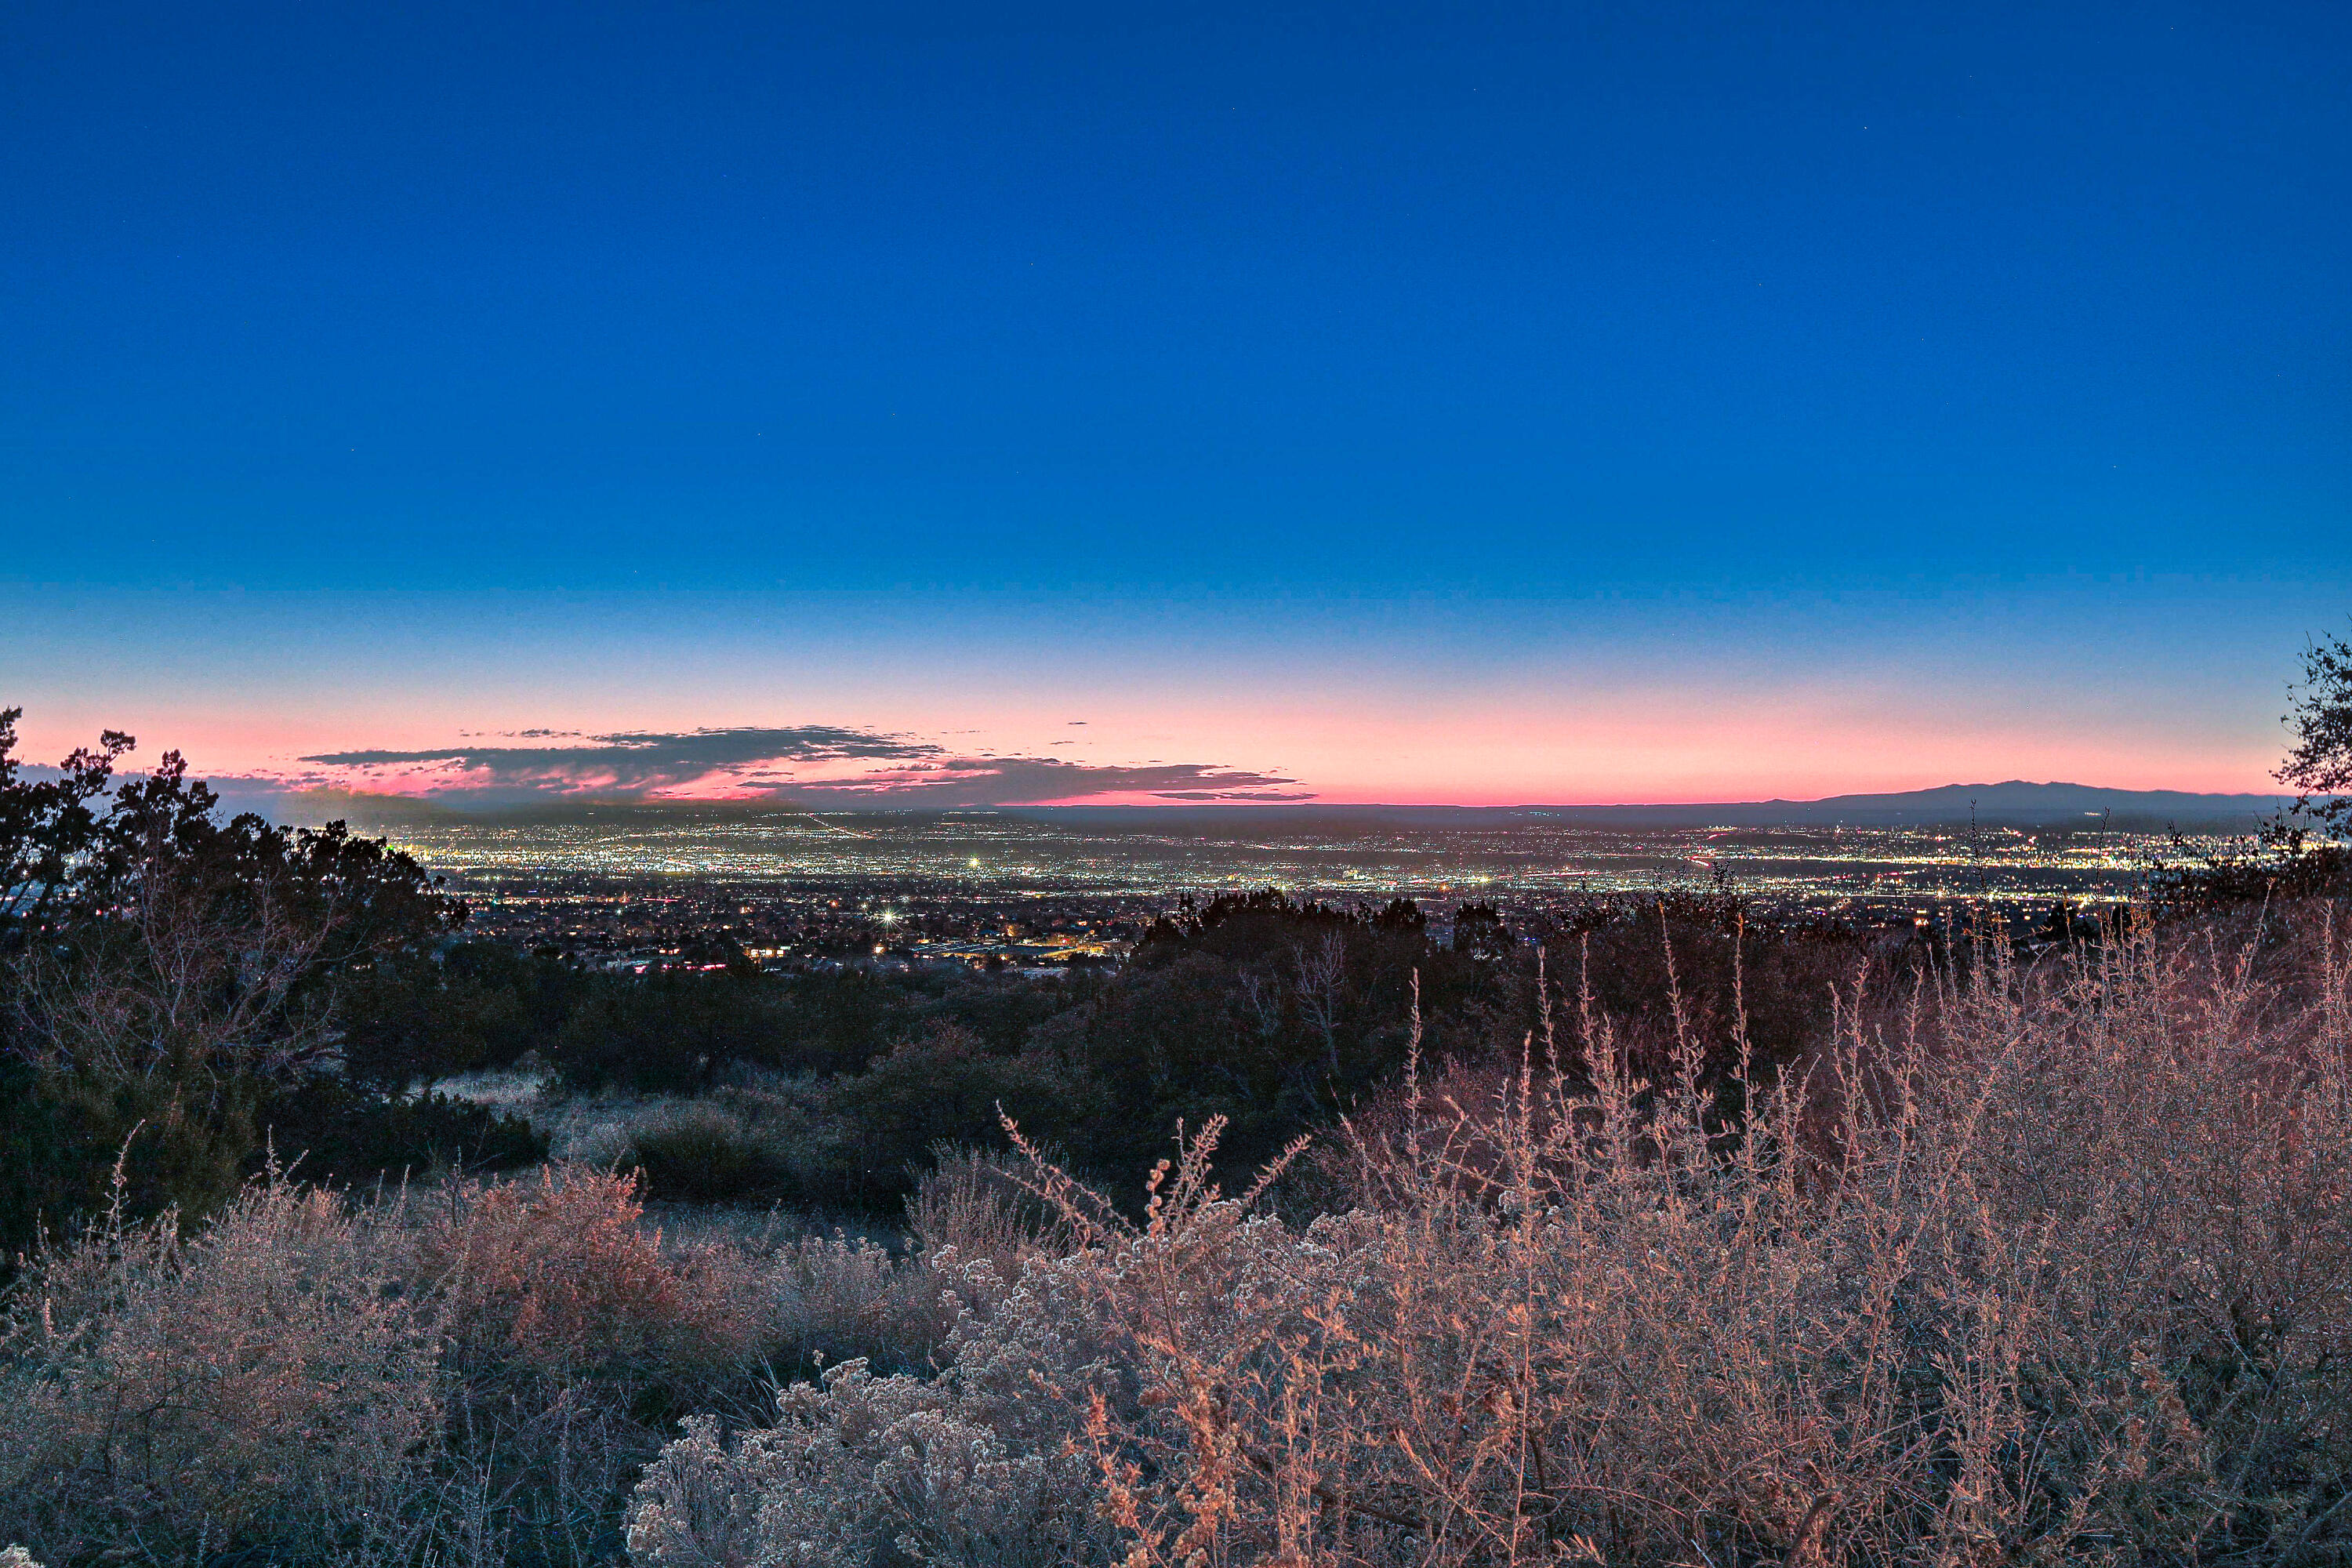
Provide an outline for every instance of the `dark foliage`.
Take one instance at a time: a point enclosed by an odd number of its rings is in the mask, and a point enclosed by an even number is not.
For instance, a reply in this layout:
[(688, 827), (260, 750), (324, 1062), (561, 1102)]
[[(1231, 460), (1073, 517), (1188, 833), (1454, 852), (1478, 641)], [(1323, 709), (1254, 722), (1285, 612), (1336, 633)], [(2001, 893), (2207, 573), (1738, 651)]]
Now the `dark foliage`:
[(729, 1204), (761, 1203), (803, 1195), (791, 1172), (764, 1142), (720, 1122), (689, 1121), (669, 1128), (637, 1134), (635, 1142), (635, 1163), (643, 1193), (649, 1198), (666, 1201)]
[(774, 994), (755, 977), (723, 972), (661, 973), (635, 982), (611, 980), (592, 987), (551, 1043), (549, 1058), (566, 1082), (581, 1087), (622, 1087), (649, 1092), (676, 1092), (705, 1088), (729, 1061), (765, 1061), (775, 1058), (783, 1026)]
[(336, 826), (319, 830), (278, 828), (250, 814), (223, 820), (216, 797), (171, 752), (151, 775), (118, 780), (114, 765), (133, 742), (117, 732), (66, 759), (58, 780), (26, 780), (15, 756), (16, 709), (0, 712), (0, 1053), (11, 1159), (0, 1174), (0, 1252), (28, 1246), (40, 1225), (64, 1225), (102, 1195), (119, 1158), (133, 1215), (175, 1207), (192, 1218), (229, 1195), (257, 1143), (260, 1106), (335, 1059), (341, 1000), (354, 973), (432, 942), (461, 922), (464, 913), (411, 858)]
[[(623, 1088), (646, 1092), (689, 1092), (706, 1087), (730, 1063), (786, 1074), (854, 1075), (939, 1015), (972, 1018), (976, 1032), (1016, 1045), (1030, 1019), (1049, 1014), (1059, 1004), (1038, 989), (1004, 982), (926, 989), (856, 970), (768, 976), (747, 969), (698, 970), (680, 965), (641, 978), (572, 973), (562, 985), (509, 977), (507, 994), (484, 991), (471, 1004), (492, 1016), (557, 998), (565, 1010), (533, 1026), (530, 1044), (569, 1086), (585, 1090)], [(527, 984), (527, 997), (510, 988)]]
[(992, 1136), (1001, 1110), (1045, 1139), (1064, 1139), (1097, 1115), (1119, 1113), (1093, 1082), (1061, 1072), (1045, 1053), (992, 1053), (980, 1037), (954, 1023), (942, 1023), (877, 1060), (865, 1073), (841, 1080), (830, 1102), (845, 1132), (840, 1176), (844, 1185), (835, 1201), (887, 1210), (908, 1192), (913, 1173), (928, 1165), (932, 1149), (962, 1138)]
[(1862, 927), (1827, 917), (1760, 918), (1737, 892), (1716, 890), (1601, 900), (1549, 922), (1539, 931), (1556, 992), (1563, 1066), (1575, 1073), (1583, 1066), (1572, 1021), (1586, 1008), (1610, 1019), (1629, 1071), (1656, 1082), (1671, 1079), (1677, 1039), (1685, 1034), (1709, 1046), (1701, 1071), (1718, 1079), (1729, 1069), (1743, 1031), (1759, 1082), (1805, 1058), (1823, 1038), (1832, 986), (1848, 994), (1893, 1001), (1901, 995), (1926, 953), (1922, 937), (1910, 926)]
[(260, 1174), (263, 1162), (271, 1158), (306, 1181), (339, 1186), (361, 1186), (447, 1172), (478, 1173), (520, 1168), (545, 1160), (549, 1144), (525, 1119), (436, 1094), (389, 1095), (320, 1078), (276, 1094), (258, 1113), (268, 1153), (247, 1158), (248, 1173)]
[(2352, 848), (2337, 845), (2314, 845), (2299, 838), (2292, 842), (2220, 854), (2182, 854), (2150, 875), (2148, 895), (2159, 912), (2168, 917), (2187, 917), (2232, 906), (2317, 898), (2352, 898)]
[(172, 1079), (49, 1071), (19, 1058), (0, 1060), (0, 1275), (47, 1235), (70, 1235), (79, 1219), (107, 1205), (119, 1169), (125, 1213), (149, 1216), (173, 1208), (192, 1218), (210, 1212), (236, 1194), (259, 1136), (254, 1113), (263, 1088), (250, 1078), (203, 1085)]
[(857, 1073), (916, 1028), (924, 998), (919, 991), (893, 984), (877, 974), (853, 970), (797, 974), (781, 982), (782, 1008), (789, 1024), (765, 1056), (754, 1059), (761, 1066), (786, 1072), (810, 1072), (824, 1075)]
[(2284, 721), (2294, 732), (2294, 743), (2274, 775), (2281, 782), (2303, 793), (2293, 817), (2283, 826), (2285, 836), (2299, 848), (2305, 826), (2313, 823), (2335, 830), (2352, 829), (2352, 639), (2340, 636), (2314, 641), (2305, 651), (2302, 679), (2294, 689), (2292, 707)]
[(551, 1057), (566, 1026), (594, 989), (595, 976), (553, 955), (526, 954), (492, 943), (471, 942), (447, 945), (437, 952), (404, 952), (385, 957), (347, 976), (341, 997), (341, 1052), (348, 1079), (377, 1088), (394, 1091), (460, 1072), (510, 1067), (527, 1056)]
[(1178, 1121), (1197, 1127), (1214, 1114), (1228, 1118), (1224, 1151), (1236, 1164), (1263, 1160), (1303, 1129), (1328, 1120), (1402, 1066), (1412, 1033), (1417, 983), (1424, 1049), (1433, 1056), (1514, 1054), (1536, 1022), (1532, 964), (1510, 941), (1482, 939), (1442, 948), (1430, 938), (1424, 915), (1407, 900), (1375, 910), (1342, 910), (1268, 891), (1223, 897), (1154, 923), (1129, 969), (1034, 1032), (1032, 1047), (1066, 1081), (1088, 1084), (1105, 1110), (1062, 1134), (1081, 1162), (1104, 1169), (1128, 1168), (1158, 1156)]

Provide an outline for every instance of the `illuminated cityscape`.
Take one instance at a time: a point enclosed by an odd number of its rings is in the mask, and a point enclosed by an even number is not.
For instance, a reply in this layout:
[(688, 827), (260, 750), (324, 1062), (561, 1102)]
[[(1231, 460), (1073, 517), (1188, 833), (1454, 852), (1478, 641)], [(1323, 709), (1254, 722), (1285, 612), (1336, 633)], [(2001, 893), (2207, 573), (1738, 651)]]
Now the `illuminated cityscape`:
[(1029, 968), (1116, 961), (1146, 923), (1186, 900), (1262, 888), (1346, 906), (1410, 898), (1441, 922), (1464, 903), (1489, 904), (1523, 921), (1601, 900), (1680, 889), (1733, 891), (1765, 910), (1821, 912), (1871, 922), (1926, 918), (1970, 904), (2105, 906), (2128, 899), (2158, 867), (2233, 847), (2231, 838), (2095, 828), (1730, 826), (1612, 829), (1520, 820), (1433, 826), (1335, 817), (1112, 827), (1042, 814), (985, 811), (818, 817), (792, 812), (707, 813), (614, 810), (559, 822), (450, 821), (398, 829), (394, 838), (468, 896), (477, 931), (623, 968), (673, 958), (717, 937), (753, 962), (992, 963)]

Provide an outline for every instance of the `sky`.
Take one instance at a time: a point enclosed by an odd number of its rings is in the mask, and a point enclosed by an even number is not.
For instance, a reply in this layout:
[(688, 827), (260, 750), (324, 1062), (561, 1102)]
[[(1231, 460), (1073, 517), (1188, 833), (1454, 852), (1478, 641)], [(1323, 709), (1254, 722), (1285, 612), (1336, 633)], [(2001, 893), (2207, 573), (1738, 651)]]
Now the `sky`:
[(2266, 789), (2300, 647), (2352, 618), (2352, 11), (2323, 5), (78, 5), (32, 0), (0, 14), (0, 692), (37, 760), (120, 727), (215, 775), (487, 802), (583, 793), (936, 805), (1077, 799), (1564, 803), (1795, 797), (2021, 777), (2142, 788)]

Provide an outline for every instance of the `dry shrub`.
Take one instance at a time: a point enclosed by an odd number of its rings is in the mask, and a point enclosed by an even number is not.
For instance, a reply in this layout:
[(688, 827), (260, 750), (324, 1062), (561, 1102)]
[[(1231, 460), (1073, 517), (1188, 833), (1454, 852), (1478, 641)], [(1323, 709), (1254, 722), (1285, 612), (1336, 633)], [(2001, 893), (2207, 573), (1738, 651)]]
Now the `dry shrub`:
[(803, 1237), (766, 1251), (770, 1329), (775, 1371), (795, 1376), (856, 1357), (880, 1371), (929, 1371), (962, 1312), (992, 1313), (1007, 1281), (1018, 1278), (1025, 1260), (1045, 1249), (1059, 1229), (1003, 1155), (943, 1146), (907, 1202), (909, 1252), (900, 1255), (869, 1238), (841, 1232)]
[(699, 1097), (644, 1097), (610, 1093), (540, 1105), (533, 1112), (534, 1126), (549, 1137), (556, 1162), (610, 1171), (640, 1169), (644, 1177), (643, 1195), (662, 1200), (765, 1204), (781, 1198), (814, 1205), (837, 1201), (848, 1192), (843, 1178), (846, 1131), (825, 1110), (826, 1089), (808, 1079), (745, 1073), (746, 1081), (722, 1085)]
[(673, 1254), (643, 1224), (635, 1175), (557, 1164), (523, 1182), (454, 1189), (446, 1211), (427, 1222), (419, 1239), (419, 1271), (438, 1284), (454, 1352), (471, 1363), (500, 1363), (523, 1372), (553, 1376), (680, 1363), (724, 1364), (754, 1348), (761, 1329), (730, 1258), (715, 1247)]
[(1923, 994), (1905, 1032), (1868, 1030), (1851, 995), (1814, 1085), (1757, 1093), (1744, 1135), (1730, 1136), (1698, 1068), (1710, 1052), (1746, 1047), (1678, 1028), (1664, 1082), (1636, 1081), (1601, 1018), (1577, 1018), (1575, 1081), (1529, 1067), (1488, 1103), (1438, 1105), (1359, 1149), (1364, 1206), (1295, 1230), (1219, 1194), (1207, 1171), (1214, 1130), (1159, 1179), (1140, 1226), (1045, 1168), (1077, 1247), (1067, 1258), (1035, 1257), (991, 1315), (963, 1314), (933, 1383), (843, 1367), (730, 1449), (701, 1425), (649, 1470), (635, 1510), (632, 1548), (646, 1564), (1095, 1562), (1199, 1563), (2342, 1562), (2352, 1538), (2352, 955), (2332, 930), (2314, 936), (2316, 968), (2285, 991), (2257, 980), (2250, 953), (2139, 931), (2035, 970), (1989, 946)]
[(414, 1513), (428, 1484), (421, 1458), (436, 1428), (441, 1390), (431, 1321), (404, 1288), (404, 1248), (389, 1222), (351, 1211), (331, 1196), (275, 1181), (250, 1187), (192, 1241), (181, 1241), (173, 1215), (148, 1228), (101, 1223), (75, 1244), (39, 1259), (10, 1308), (0, 1362), (0, 1534), (31, 1541), (49, 1558), (77, 1560), (101, 1548), (152, 1562), (197, 1562), (212, 1550), (257, 1541), (306, 1562), (402, 1556), (424, 1530)]
[(1091, 1258), (1038, 1256), (1015, 1287), (994, 1278), (985, 1259), (970, 1263), (956, 1279), (962, 1292), (999, 1301), (991, 1315), (960, 1307), (936, 1378), (876, 1374), (863, 1357), (827, 1367), (819, 1382), (781, 1389), (774, 1422), (726, 1443), (719, 1422), (698, 1415), (646, 1470), (631, 1509), (628, 1543), (635, 1561), (674, 1568), (747, 1568), (751, 1564), (963, 1564), (972, 1568), (1038, 1568), (1103, 1560), (1109, 1536), (1095, 1516), (1093, 1460), (1073, 1443), (1087, 1392), (1116, 1383), (1126, 1356), (1100, 1336), (1107, 1325), (1087, 1300)]
[(642, 1464), (684, 1409), (743, 1406), (772, 1320), (767, 1271), (730, 1247), (669, 1245), (641, 1218), (630, 1178), (562, 1168), (525, 1183), (447, 1187), (429, 1215), (404, 1198), (371, 1207), (276, 1180), (259, 1184), (185, 1243), (169, 1222), (150, 1230), (101, 1226), (77, 1246), (43, 1259), (13, 1303), (0, 1373), (0, 1525), (55, 1560), (80, 1561), (103, 1546), (121, 1561), (199, 1563), (223, 1548), (247, 1548), (274, 1561), (439, 1563), (607, 1562), (619, 1551), (618, 1509)]
[(908, 1237), (919, 1251), (930, 1259), (988, 1259), (1001, 1278), (1016, 1279), (1025, 1259), (1042, 1248), (1066, 1251), (1066, 1237), (1057, 1215), (1034, 1194), (1024, 1159), (994, 1151), (943, 1143), (934, 1148), (931, 1168), (922, 1174), (906, 1202)]
[(739, 1253), (714, 1246), (669, 1247), (644, 1221), (634, 1176), (562, 1163), (511, 1184), (455, 1186), (418, 1234), (419, 1272), (437, 1296), (454, 1385), (447, 1430), (456, 1468), (467, 1475), (513, 1558), (568, 1563), (606, 1561), (618, 1551), (617, 1507), (666, 1429), (688, 1410), (743, 1407), (752, 1396), (766, 1324), (761, 1271)]
[[(169, 1220), (150, 1228), (107, 1223), (36, 1263), (11, 1299), (0, 1347), (0, 1541), (16, 1538), (48, 1562), (121, 1561), (194, 1564), (241, 1551), (256, 1562), (436, 1564), (609, 1563), (621, 1552), (620, 1510), (641, 1466), (687, 1411), (752, 1409), (782, 1324), (777, 1262), (730, 1246), (669, 1243), (642, 1218), (629, 1177), (567, 1168), (503, 1185), (451, 1185), (427, 1205), (397, 1196), (371, 1206), (275, 1178), (255, 1185), (189, 1239)], [(911, 1265), (896, 1289), (919, 1331), (884, 1313), (883, 1330), (933, 1345), (942, 1331), (939, 1291), (918, 1292)]]
[(770, 1263), (772, 1327), (779, 1373), (799, 1375), (854, 1357), (890, 1369), (928, 1369), (954, 1322), (958, 1307), (946, 1275), (923, 1257), (898, 1257), (873, 1240), (837, 1234), (807, 1237), (775, 1253)]

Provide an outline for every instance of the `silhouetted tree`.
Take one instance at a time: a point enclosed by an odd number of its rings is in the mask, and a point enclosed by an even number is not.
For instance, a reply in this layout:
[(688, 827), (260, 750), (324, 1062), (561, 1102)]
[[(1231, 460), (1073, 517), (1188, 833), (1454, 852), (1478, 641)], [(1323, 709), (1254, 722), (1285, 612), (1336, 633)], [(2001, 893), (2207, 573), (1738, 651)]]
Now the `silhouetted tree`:
[(1516, 941), (1507, 929), (1499, 910), (1490, 904), (1464, 904), (1456, 912), (1453, 938), (1454, 952), (1477, 957), (1498, 957), (1509, 952)]
[(105, 795), (116, 761), (135, 743), (131, 736), (108, 730), (96, 749), (78, 749), (63, 762), (58, 780), (25, 780), (15, 752), (21, 708), (0, 709), (0, 941), (15, 947), (30, 932), (41, 930), (67, 890), (78, 858), (88, 851), (96, 836), (100, 817), (90, 803)]
[[(2303, 677), (2294, 689), (2291, 709), (2284, 721), (2294, 731), (2295, 743), (2273, 776), (2300, 792), (2294, 816), (2335, 829), (2352, 826), (2352, 640), (2341, 636), (2315, 641), (2305, 649)], [(2314, 796), (2334, 797), (2315, 803)]]
[(222, 821), (216, 796), (172, 752), (152, 774), (118, 781), (114, 767), (134, 742), (115, 731), (65, 760), (55, 779), (27, 779), (16, 756), (17, 709), (0, 710), (0, 1252), (27, 1241), (37, 1222), (60, 1223), (98, 1198), (120, 1151), (134, 1209), (177, 1206), (193, 1215), (233, 1191), (258, 1139), (267, 1101), (337, 1055), (337, 993), (354, 973), (454, 929), (464, 912), (414, 860), (380, 842), (352, 837), (340, 822), (323, 830), (278, 828), (250, 814)]

